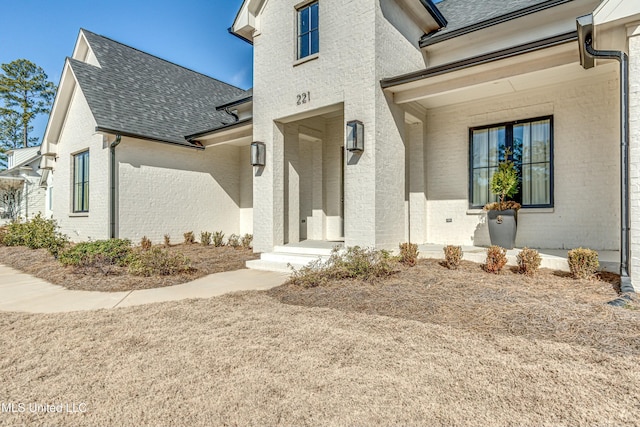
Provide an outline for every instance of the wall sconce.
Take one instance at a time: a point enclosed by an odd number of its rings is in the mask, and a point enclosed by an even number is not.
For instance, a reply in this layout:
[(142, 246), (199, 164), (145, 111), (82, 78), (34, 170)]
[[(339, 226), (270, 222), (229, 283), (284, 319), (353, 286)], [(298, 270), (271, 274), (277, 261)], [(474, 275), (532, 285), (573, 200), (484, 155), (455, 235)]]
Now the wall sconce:
[(266, 145), (262, 142), (253, 142), (251, 145), (251, 166), (265, 166), (266, 150)]
[(364, 127), (363, 123), (357, 120), (347, 122), (347, 133), (346, 150), (353, 152), (360, 152), (364, 151)]

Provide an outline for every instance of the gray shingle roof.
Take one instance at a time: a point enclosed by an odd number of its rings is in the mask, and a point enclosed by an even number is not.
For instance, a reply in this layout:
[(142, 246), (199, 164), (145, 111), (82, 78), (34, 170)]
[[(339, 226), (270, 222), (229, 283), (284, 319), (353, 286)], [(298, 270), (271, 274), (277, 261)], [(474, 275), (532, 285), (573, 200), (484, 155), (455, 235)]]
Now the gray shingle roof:
[(242, 104), (243, 103), (251, 101), (253, 96), (253, 88), (249, 88), (251, 89), (246, 90), (243, 94), (234, 98), (228, 100), (224, 103), (216, 107), (219, 109), (229, 106)]
[(436, 4), (437, 7), (448, 21), (448, 25), (443, 29), (435, 33), (426, 35), (421, 39), (421, 44), (431, 44), (448, 38), (463, 29), (483, 22), (488, 21), (532, 7), (541, 6), (545, 3), (551, 5), (559, 2), (556, 0), (444, 0)]
[(245, 95), (244, 90), (169, 62), (86, 30), (82, 30), (101, 67), (97, 67), (72, 59), (68, 59), (99, 128), (108, 129), (132, 135), (137, 135), (156, 140), (191, 146), (183, 137), (199, 130), (223, 125), (235, 120), (223, 111), (217, 111), (216, 106)]

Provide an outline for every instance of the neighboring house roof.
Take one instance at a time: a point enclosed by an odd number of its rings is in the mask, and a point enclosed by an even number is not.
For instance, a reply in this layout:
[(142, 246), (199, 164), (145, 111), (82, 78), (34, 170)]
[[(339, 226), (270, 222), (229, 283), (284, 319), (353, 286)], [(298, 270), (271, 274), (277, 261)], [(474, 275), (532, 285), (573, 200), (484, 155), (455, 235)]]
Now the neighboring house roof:
[(94, 66), (71, 58), (67, 59), (96, 121), (99, 130), (117, 132), (122, 134), (188, 146), (193, 146), (183, 137), (199, 130), (224, 125), (234, 120), (226, 112), (216, 110), (216, 106), (245, 95), (244, 90), (172, 63), (86, 30), (81, 30), (101, 67)]
[(419, 45), (423, 47), (473, 31), (544, 9), (568, 2), (573, 0), (484, 0), (480, 1), (460, 0), (444, 0), (436, 5), (448, 22), (446, 27), (436, 32), (423, 36)]
[(2, 171), (0, 171), (0, 175), (6, 176), (18, 174), (21, 168), (38, 160), (41, 158), (40, 151), (40, 146), (33, 146), (35, 147), (30, 147), (18, 149), (14, 149), (6, 152), (13, 155), (13, 163), (12, 167)]

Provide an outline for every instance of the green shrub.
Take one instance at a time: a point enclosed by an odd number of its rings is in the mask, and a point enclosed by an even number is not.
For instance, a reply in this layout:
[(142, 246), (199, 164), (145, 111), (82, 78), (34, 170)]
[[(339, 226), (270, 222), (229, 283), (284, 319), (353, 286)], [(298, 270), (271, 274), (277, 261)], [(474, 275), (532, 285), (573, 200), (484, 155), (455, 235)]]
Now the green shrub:
[(155, 247), (148, 251), (142, 251), (135, 253), (134, 257), (129, 266), (129, 272), (133, 275), (149, 277), (152, 276), (164, 276), (190, 272), (194, 270), (191, 267), (190, 260), (181, 253), (173, 254), (166, 250), (159, 247)]
[(402, 243), (399, 245), (400, 251), (399, 260), (402, 264), (406, 266), (411, 267), (415, 266), (417, 262), (419, 252), (418, 249), (418, 245), (414, 243)]
[(238, 248), (241, 246), (240, 240), (240, 236), (235, 234), (231, 234), (228, 239), (228, 243), (227, 244), (232, 247), (237, 249)]
[(194, 234), (192, 231), (190, 231), (183, 234), (184, 238), (184, 243), (187, 244), (191, 244), (195, 243), (195, 239)]
[(460, 246), (448, 245), (443, 248), (445, 257), (444, 263), (447, 268), (452, 269), (456, 269), (459, 267), (463, 254), (462, 247)]
[(241, 244), (244, 249), (252, 249), (253, 234), (245, 234), (241, 239)]
[(214, 232), (212, 237), (213, 239), (213, 244), (215, 247), (219, 247), (224, 246), (224, 233), (221, 231), (218, 231)]
[(517, 256), (517, 261), (519, 268), (519, 272), (529, 276), (533, 276), (539, 268), (541, 263), (541, 258), (537, 250), (524, 247)]
[(3, 244), (7, 246), (25, 246), (34, 249), (45, 248), (53, 255), (57, 257), (60, 252), (69, 242), (68, 237), (58, 231), (59, 228), (55, 220), (43, 218), (39, 212), (35, 217), (25, 222), (16, 221), (9, 224), (6, 228), (6, 232), (3, 237)]
[(140, 243), (142, 250), (147, 250), (151, 249), (152, 245), (152, 243), (150, 239), (145, 236), (143, 236)]
[(164, 247), (168, 248), (168, 247), (172, 246), (170, 244), (170, 236), (169, 234), (165, 234), (164, 237)]
[(486, 262), (484, 267), (485, 271), (496, 274), (500, 272), (507, 262), (506, 253), (506, 249), (493, 245), (495, 246), (490, 246), (487, 250), (487, 255)]
[(67, 266), (86, 267), (99, 265), (111, 265), (126, 266), (131, 261), (132, 251), (130, 239), (110, 239), (108, 240), (101, 240), (90, 242), (84, 242), (76, 244), (60, 254), (59, 260), (63, 265)]
[(6, 226), (0, 226), (0, 245), (4, 245), (4, 239), (8, 231)]
[(211, 239), (212, 233), (210, 232), (203, 231), (202, 233), (201, 231), (200, 241), (202, 246), (209, 246), (211, 243)]
[(331, 280), (350, 279), (358, 279), (369, 281), (392, 274), (395, 270), (393, 260), (388, 251), (362, 248), (355, 246), (342, 251), (335, 248), (327, 261), (323, 262), (319, 259), (298, 270), (294, 270), (290, 282), (305, 287), (312, 287), (321, 286)]
[(598, 254), (595, 250), (579, 248), (568, 251), (568, 263), (572, 276), (577, 279), (588, 279), (593, 278), (598, 270), (599, 266)]

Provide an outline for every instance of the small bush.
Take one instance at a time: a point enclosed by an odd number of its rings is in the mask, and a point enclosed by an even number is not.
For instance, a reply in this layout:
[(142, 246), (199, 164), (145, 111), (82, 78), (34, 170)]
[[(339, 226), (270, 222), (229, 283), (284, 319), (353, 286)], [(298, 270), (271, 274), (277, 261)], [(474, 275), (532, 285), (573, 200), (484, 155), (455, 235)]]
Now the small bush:
[(418, 245), (414, 243), (402, 243), (399, 245), (400, 251), (399, 260), (402, 264), (406, 266), (411, 267), (415, 266), (417, 262), (419, 252), (418, 249)]
[(195, 243), (195, 239), (194, 234), (192, 231), (190, 231), (183, 234), (184, 238), (184, 243), (187, 244), (191, 244)]
[(155, 247), (148, 251), (141, 251), (135, 254), (133, 259), (129, 266), (129, 272), (133, 275), (149, 277), (152, 276), (163, 276), (174, 275), (182, 273), (187, 273), (193, 271), (191, 267), (190, 260), (182, 254), (172, 254), (167, 250), (159, 247)]
[(3, 244), (7, 246), (25, 246), (34, 249), (45, 248), (53, 255), (57, 257), (60, 252), (69, 242), (68, 237), (58, 231), (59, 228), (55, 220), (43, 218), (39, 212), (35, 217), (25, 222), (16, 221), (9, 224), (6, 228), (6, 232), (3, 237)]
[(519, 272), (529, 276), (533, 276), (539, 268), (541, 263), (541, 258), (537, 250), (524, 247), (517, 256), (517, 261), (519, 268)]
[(142, 250), (147, 250), (151, 249), (152, 245), (152, 243), (150, 239), (149, 239), (145, 236), (143, 236), (140, 242), (140, 247), (141, 245)]
[(494, 245), (488, 248), (487, 253), (486, 263), (484, 267), (485, 271), (496, 274), (500, 272), (507, 262), (506, 253), (506, 249)]
[(235, 234), (231, 234), (228, 239), (228, 243), (227, 244), (232, 247), (237, 249), (238, 248), (241, 246), (240, 240), (240, 236)]
[(245, 234), (241, 239), (241, 244), (243, 248), (248, 250), (253, 248), (252, 247), (253, 235), (251, 234)]
[(73, 246), (66, 251), (61, 253), (59, 259), (62, 264), (66, 266), (85, 267), (95, 267), (99, 265), (113, 265), (124, 266), (128, 265), (131, 260), (132, 251), (130, 239), (110, 239), (108, 240), (101, 240), (90, 242), (85, 242), (79, 243)]
[(568, 251), (568, 263), (572, 276), (576, 279), (588, 279), (593, 278), (598, 270), (599, 266), (598, 254), (595, 250), (579, 248)]
[(212, 234), (213, 233), (204, 231), (202, 233), (201, 231), (200, 241), (202, 246), (208, 246), (211, 244), (211, 240)]
[(444, 247), (445, 262), (445, 266), (450, 269), (456, 269), (459, 267), (463, 254), (462, 247), (460, 246), (448, 245)]
[(392, 274), (395, 270), (393, 260), (388, 251), (362, 248), (357, 246), (348, 248), (343, 252), (335, 248), (326, 263), (319, 260), (313, 262), (299, 270), (294, 270), (290, 282), (305, 287), (312, 287), (321, 286), (331, 280), (354, 279), (369, 281)]
[(170, 236), (169, 234), (165, 234), (164, 237), (164, 247), (167, 248), (171, 246), (170, 243)]
[(0, 226), (0, 245), (4, 245), (4, 239), (8, 231), (6, 226)]
[(213, 244), (215, 247), (219, 247), (224, 246), (224, 233), (221, 231), (218, 231), (214, 232), (212, 237), (213, 239)]

